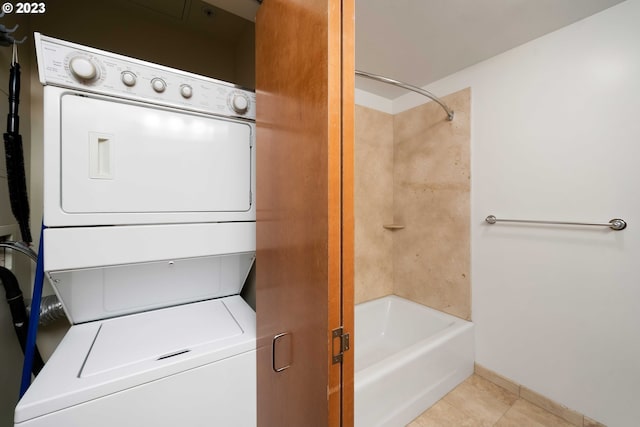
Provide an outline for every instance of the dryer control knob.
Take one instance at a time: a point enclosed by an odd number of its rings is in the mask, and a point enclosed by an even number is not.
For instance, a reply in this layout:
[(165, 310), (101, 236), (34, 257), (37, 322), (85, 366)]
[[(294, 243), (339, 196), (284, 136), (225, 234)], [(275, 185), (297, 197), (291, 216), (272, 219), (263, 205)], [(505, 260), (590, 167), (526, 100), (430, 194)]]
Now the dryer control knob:
[(98, 69), (95, 63), (90, 59), (84, 56), (74, 56), (69, 62), (69, 69), (71, 73), (74, 77), (82, 82), (89, 82), (97, 80), (98, 76)]
[(186, 84), (180, 86), (180, 94), (183, 96), (181, 97), (188, 99), (189, 97), (190, 99), (193, 94), (193, 90), (191, 86)]
[(131, 87), (135, 85), (136, 83), (137, 78), (135, 74), (133, 72), (129, 71), (123, 71), (121, 75), (121, 80), (126, 86)]
[(160, 93), (164, 92), (166, 88), (166, 82), (160, 78), (152, 78), (151, 83), (152, 87), (155, 92)]
[(239, 114), (243, 114), (247, 112), (249, 105), (249, 101), (246, 96), (242, 94), (237, 93), (232, 95), (231, 96), (231, 107), (235, 112)]

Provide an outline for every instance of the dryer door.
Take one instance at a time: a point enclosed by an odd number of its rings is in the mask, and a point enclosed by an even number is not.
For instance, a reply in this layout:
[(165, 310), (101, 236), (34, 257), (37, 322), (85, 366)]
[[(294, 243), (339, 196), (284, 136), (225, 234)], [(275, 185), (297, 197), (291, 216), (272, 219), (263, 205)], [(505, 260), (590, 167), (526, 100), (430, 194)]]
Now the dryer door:
[[(247, 212), (252, 208), (251, 182), (252, 176), (252, 125), (248, 123), (134, 103), (66, 93), (61, 97), (60, 148), (60, 207), (63, 212), (70, 215), (97, 214), (128, 214), (168, 213)], [(149, 222), (144, 220), (136, 220), (132, 222)]]

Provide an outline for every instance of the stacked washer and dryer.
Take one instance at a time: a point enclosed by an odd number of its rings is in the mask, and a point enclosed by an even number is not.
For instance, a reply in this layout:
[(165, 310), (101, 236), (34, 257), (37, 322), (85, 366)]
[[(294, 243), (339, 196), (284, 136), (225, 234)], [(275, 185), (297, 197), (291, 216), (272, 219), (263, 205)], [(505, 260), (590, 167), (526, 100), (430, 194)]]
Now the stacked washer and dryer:
[(15, 409), (15, 426), (28, 427), (75, 426), (252, 426), (256, 424), (255, 313), (239, 295), (255, 259), (255, 95), (232, 84), (52, 38), (35, 33), (39, 76), (44, 90), (44, 269), (73, 325)]

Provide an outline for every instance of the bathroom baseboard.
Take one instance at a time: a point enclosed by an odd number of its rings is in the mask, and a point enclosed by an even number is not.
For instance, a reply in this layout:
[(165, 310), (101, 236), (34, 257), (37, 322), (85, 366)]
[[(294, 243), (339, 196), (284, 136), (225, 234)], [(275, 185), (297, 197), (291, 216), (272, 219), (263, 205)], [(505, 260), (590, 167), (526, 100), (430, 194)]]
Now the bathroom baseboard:
[(606, 427), (605, 425), (594, 420), (578, 412), (556, 402), (526, 387), (519, 384), (512, 380), (486, 368), (476, 363), (474, 371), (477, 375), (515, 394), (521, 398), (535, 405), (540, 407), (557, 416), (578, 427)]

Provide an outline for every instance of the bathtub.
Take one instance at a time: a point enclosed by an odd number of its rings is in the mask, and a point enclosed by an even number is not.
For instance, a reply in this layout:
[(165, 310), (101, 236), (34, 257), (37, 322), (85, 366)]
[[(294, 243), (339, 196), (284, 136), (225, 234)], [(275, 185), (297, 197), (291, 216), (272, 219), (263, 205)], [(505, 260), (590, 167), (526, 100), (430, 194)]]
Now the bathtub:
[(405, 426), (474, 372), (474, 332), (472, 323), (396, 296), (389, 296), (355, 305), (355, 427)]

